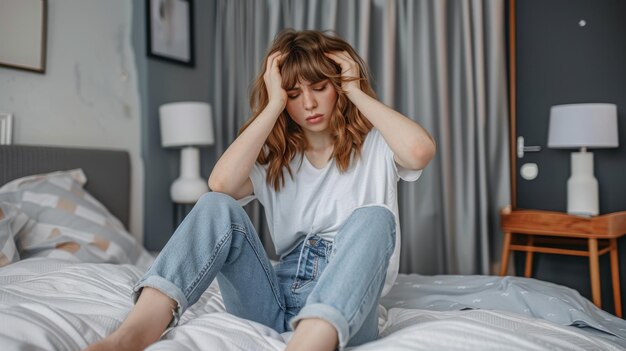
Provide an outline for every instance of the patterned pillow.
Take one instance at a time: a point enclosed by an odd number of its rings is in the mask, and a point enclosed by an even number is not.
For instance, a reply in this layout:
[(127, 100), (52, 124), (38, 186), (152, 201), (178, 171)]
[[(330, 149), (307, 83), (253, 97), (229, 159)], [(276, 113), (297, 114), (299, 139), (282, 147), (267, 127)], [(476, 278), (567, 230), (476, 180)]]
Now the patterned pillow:
[[(4, 238), (14, 237), (17, 248), (22, 259), (32, 257), (48, 257), (61, 258), (81, 262), (136, 263), (144, 259), (147, 253), (125, 229), (121, 222), (83, 188), (87, 180), (81, 169), (24, 177), (10, 182), (0, 188), (0, 202), (4, 211), (12, 207), (17, 210), (9, 211), (8, 220), (22, 214), (28, 218), (27, 222), (12, 220), (12, 226), (0, 224), (0, 245), (11, 247), (2, 243)], [(12, 231), (9, 227), (18, 229)]]
[(15, 239), (16, 234), (27, 221), (28, 219), (17, 207), (8, 203), (0, 202), (0, 267), (7, 265), (20, 259), (20, 256), (15, 243)]

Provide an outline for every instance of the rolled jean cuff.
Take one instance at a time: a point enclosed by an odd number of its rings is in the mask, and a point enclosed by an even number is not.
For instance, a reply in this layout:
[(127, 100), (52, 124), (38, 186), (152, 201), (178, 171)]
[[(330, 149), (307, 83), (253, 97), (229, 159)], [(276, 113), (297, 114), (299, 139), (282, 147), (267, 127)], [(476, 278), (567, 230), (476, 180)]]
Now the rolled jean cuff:
[(149, 276), (141, 280), (133, 287), (132, 298), (133, 302), (136, 303), (140, 295), (141, 288), (148, 287), (156, 289), (170, 298), (176, 301), (178, 308), (174, 311), (172, 309), (173, 318), (168, 327), (169, 328), (176, 326), (182, 314), (188, 307), (188, 302), (186, 297), (178, 287), (169, 281), (159, 276), (152, 275), (154, 276)]
[(334, 326), (338, 333), (339, 345), (339, 349), (343, 350), (346, 346), (349, 340), (349, 327), (348, 322), (342, 314), (338, 310), (331, 306), (319, 303), (306, 304), (295, 317), (290, 322), (290, 326), (294, 331), (296, 326), (302, 319), (317, 318), (322, 319)]

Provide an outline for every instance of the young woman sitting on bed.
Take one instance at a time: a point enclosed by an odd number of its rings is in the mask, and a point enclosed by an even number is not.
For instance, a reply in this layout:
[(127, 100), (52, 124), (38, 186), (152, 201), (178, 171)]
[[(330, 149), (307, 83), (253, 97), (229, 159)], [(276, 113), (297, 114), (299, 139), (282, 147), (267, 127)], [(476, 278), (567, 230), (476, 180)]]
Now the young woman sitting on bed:
[[(378, 101), (370, 84), (366, 65), (351, 46), (340, 38), (320, 32), (285, 30), (276, 37), (264, 61), (264, 69), (254, 82), (251, 99), (253, 114), (237, 138), (218, 161), (209, 179), (211, 192), (204, 195), (177, 229), (152, 266), (134, 288), (136, 304), (119, 329), (89, 349), (141, 349), (157, 340), (168, 326), (175, 326), (179, 316), (198, 299), (217, 276), (227, 312), (264, 324), (280, 332), (295, 329), (286, 350), (331, 350), (361, 344), (376, 339), (378, 334), (377, 300), (391, 288), (397, 274), (399, 250), (397, 183), (399, 179), (415, 181), (435, 154), (434, 140), (420, 125)], [(281, 258), (275, 268), (271, 264), (249, 219), (241, 206), (256, 197), (264, 207), (276, 250)]]

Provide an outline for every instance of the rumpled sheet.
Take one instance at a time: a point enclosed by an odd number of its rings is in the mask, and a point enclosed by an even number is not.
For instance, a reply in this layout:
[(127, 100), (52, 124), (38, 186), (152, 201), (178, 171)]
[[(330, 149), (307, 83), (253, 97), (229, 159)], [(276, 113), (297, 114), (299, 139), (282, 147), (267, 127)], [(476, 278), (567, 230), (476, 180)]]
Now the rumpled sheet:
[(439, 311), (455, 311), (471, 309), (501, 310), (550, 321), (560, 325), (571, 325), (590, 328), (610, 334), (620, 339), (626, 340), (626, 321), (596, 307), (593, 303), (579, 294), (576, 290), (560, 285), (536, 279), (510, 276), (448, 275), (425, 276), (415, 274), (405, 275), (398, 276), (392, 291), (382, 299), (382, 304), (389, 308), (418, 308)]
[[(506, 278), (486, 277), (494, 282), (471, 276), (451, 276), (455, 284), (444, 285), (445, 277), (432, 277), (400, 275), (397, 286), (381, 301), (380, 314), (381, 337), (376, 341), (350, 350), (547, 350), (621, 350), (626, 348), (626, 343), (613, 328), (626, 328), (623, 320), (609, 322), (606, 333), (594, 328), (562, 325), (554, 321), (533, 317), (544, 307), (526, 296), (537, 292), (524, 286), (524, 294), (514, 289), (504, 290), (510, 294), (521, 294), (526, 306), (518, 312), (519, 307), (510, 306), (509, 310), (492, 310), (475, 302), (470, 306), (464, 298), (478, 299), (474, 295), (490, 298), (491, 294), (501, 294), (503, 287), (512, 285)], [(130, 296), (132, 284), (141, 276), (143, 270), (138, 266), (84, 263), (76, 264), (48, 258), (33, 258), (20, 261), (0, 269), (0, 350), (78, 350), (112, 332), (121, 322), (132, 306)], [(213, 284), (203, 295), (200, 301), (189, 309), (181, 318), (179, 326), (168, 331), (161, 339), (147, 350), (282, 350), (292, 333), (280, 334), (260, 324), (239, 318), (225, 312), (217, 284)], [(590, 310), (596, 314), (580, 311), (596, 323), (607, 323), (596, 318), (604, 313), (591, 305)], [(468, 294), (451, 294), (449, 288), (465, 285)], [(527, 280), (532, 285), (541, 285), (545, 282)], [(472, 281), (481, 289), (467, 288)], [(460, 306), (448, 307), (458, 299)], [(533, 313), (523, 313), (526, 307)]]

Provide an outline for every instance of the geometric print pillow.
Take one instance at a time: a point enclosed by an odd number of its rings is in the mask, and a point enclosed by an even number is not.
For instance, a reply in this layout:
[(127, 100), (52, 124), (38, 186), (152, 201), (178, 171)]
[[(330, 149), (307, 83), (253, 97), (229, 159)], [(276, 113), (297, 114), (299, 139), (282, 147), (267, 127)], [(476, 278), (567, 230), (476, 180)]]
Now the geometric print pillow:
[(11, 220), (20, 225), (15, 232), (7, 233), (7, 229), (0, 225), (0, 245), (3, 237), (12, 236), (19, 255), (22, 259), (32, 257), (51, 257), (78, 262), (137, 263), (146, 258), (147, 252), (126, 230), (120, 221), (113, 215), (98, 201), (83, 188), (87, 180), (84, 172), (80, 169), (69, 170), (25, 177), (11, 181), (0, 188), (0, 204), (5, 207), (17, 207), (12, 219), (19, 215), (27, 217), (26, 221)]
[(0, 202), (0, 267), (7, 265), (20, 259), (19, 253), (15, 241), (15, 237), (20, 228), (25, 224), (27, 220), (26, 216), (21, 213), (17, 207), (8, 203)]

